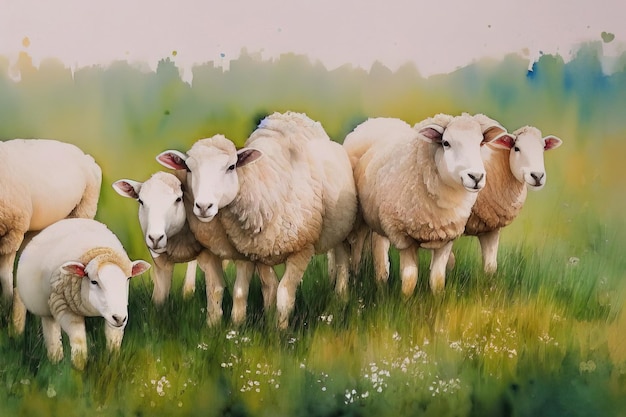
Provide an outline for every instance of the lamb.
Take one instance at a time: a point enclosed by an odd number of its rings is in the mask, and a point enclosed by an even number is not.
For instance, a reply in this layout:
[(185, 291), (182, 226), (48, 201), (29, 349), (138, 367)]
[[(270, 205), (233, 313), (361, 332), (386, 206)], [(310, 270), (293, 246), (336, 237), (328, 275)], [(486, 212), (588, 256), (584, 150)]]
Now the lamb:
[[(150, 264), (142, 260), (131, 261), (117, 237), (103, 224), (91, 219), (74, 218), (61, 220), (44, 229), (26, 245), (18, 261), (16, 276), (16, 287), (20, 297), (16, 302), (23, 302), (30, 313), (41, 317), (44, 338), (49, 359), (56, 364), (63, 358), (61, 328), (68, 335), (71, 348), (71, 362), (75, 368), (82, 370), (86, 364), (87, 356), (85, 317), (103, 317), (105, 321), (105, 333), (109, 352), (119, 351), (128, 319), (128, 308), (129, 278), (139, 275), (149, 269)], [(26, 315), (21, 315), (13, 318), (18, 334), (23, 333)]]
[[(113, 188), (122, 196), (132, 198), (139, 202), (138, 215), (145, 242), (153, 259), (154, 266), (153, 275), (154, 287), (152, 300), (157, 306), (162, 305), (170, 290), (174, 264), (184, 262), (189, 262), (183, 290), (183, 295), (190, 295), (195, 289), (195, 269), (198, 257), (205, 260), (201, 265), (201, 269), (207, 268), (213, 280), (208, 279), (206, 283), (216, 282), (223, 288), (223, 265), (218, 263), (215, 255), (200, 243), (192, 233), (187, 218), (185, 201), (190, 199), (184, 195), (182, 180), (186, 180), (186, 173), (179, 171), (175, 173), (157, 172), (143, 183), (127, 179), (119, 180), (113, 183)], [(235, 324), (240, 324), (245, 318), (249, 283), (254, 270), (240, 255), (234, 253), (228, 244), (227, 252), (242, 259), (242, 263), (237, 265), (238, 272), (232, 314), (232, 319)], [(216, 301), (213, 286), (207, 284), (207, 299), (209, 308), (207, 319), (208, 325), (215, 325), (221, 318), (221, 298)], [(274, 289), (278, 285), (276, 277), (269, 271), (262, 276), (268, 278), (268, 283), (264, 288), (270, 298), (267, 303), (272, 304), (272, 279)], [(216, 250), (216, 254), (226, 255)]]
[[(512, 136), (502, 136), (492, 141), (482, 148), (484, 164), (490, 179), (483, 190), (479, 193), (463, 234), (478, 237), (481, 248), (484, 272), (491, 275), (497, 271), (497, 258), (500, 230), (511, 223), (519, 214), (525, 202), (528, 187), (534, 190), (540, 190), (546, 183), (546, 174), (544, 164), (544, 152), (559, 147), (562, 143), (560, 138), (550, 135), (543, 138), (540, 129), (530, 126), (525, 126), (513, 132)], [(454, 259), (451, 253), (452, 265)]]
[(479, 191), (485, 186), (486, 175), (480, 153), (481, 143), (508, 134), (498, 123), (481, 115), (474, 116), (464, 113), (458, 117), (440, 114), (412, 126), (401, 120), (389, 118), (376, 118), (365, 121), (346, 137), (344, 144), (353, 164), (362, 223), (352, 233), (362, 240), (369, 228), (374, 233), (372, 245), (377, 279), (382, 282), (388, 278), (387, 250), (391, 242), (399, 251), (403, 295), (410, 296), (414, 291), (417, 280), (417, 251), (419, 247), (433, 249), (429, 282), (431, 290), (435, 293), (441, 292), (445, 284), (445, 269), (453, 241), (462, 234)]
[(46, 139), (16, 139), (0, 142), (0, 283), (4, 300), (10, 303), (13, 297), (13, 271), (16, 255), (22, 245), (28, 232), (37, 232), (57, 221), (69, 217), (94, 218), (97, 210), (101, 183), (102, 173), (100, 168), (93, 158), (72, 144)]
[(349, 256), (345, 240), (353, 225), (356, 213), (356, 191), (349, 160), (342, 146), (330, 140), (320, 123), (298, 112), (273, 113), (265, 118), (247, 140), (244, 148), (237, 151), (233, 143), (221, 135), (197, 141), (186, 154), (172, 150), (162, 153), (158, 158), (164, 165), (174, 169), (185, 169), (189, 171), (191, 189), (194, 196), (193, 219), (207, 225), (217, 223), (221, 225), (235, 248), (262, 268), (270, 267), (285, 262), (285, 272), (279, 284), (277, 296), (278, 328), (285, 329), (294, 306), (296, 289), (310, 260), (315, 254), (334, 249), (339, 270), (335, 289), (341, 293), (347, 289)]
[(121, 179), (112, 184), (113, 189), (122, 196), (137, 200), (139, 204), (138, 215), (145, 242), (153, 260), (154, 267), (152, 271), (154, 286), (152, 298), (154, 304), (158, 306), (163, 304), (170, 290), (174, 265), (178, 263), (188, 262), (188, 266), (183, 287), (183, 295), (188, 296), (195, 291), (195, 275), (197, 264), (196, 258), (203, 248), (192, 234), (188, 226), (183, 197), (183, 186), (180, 180), (172, 173), (157, 172), (144, 182), (140, 182), (128, 179)]

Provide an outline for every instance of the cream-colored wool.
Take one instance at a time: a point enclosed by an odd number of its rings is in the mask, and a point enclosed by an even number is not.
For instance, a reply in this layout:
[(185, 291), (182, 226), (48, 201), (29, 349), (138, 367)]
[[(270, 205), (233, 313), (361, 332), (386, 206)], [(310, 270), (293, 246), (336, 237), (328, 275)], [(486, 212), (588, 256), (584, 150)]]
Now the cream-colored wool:
[(93, 218), (96, 213), (100, 190), (102, 174), (100, 168), (91, 156), (85, 154), (76, 146), (54, 140), (36, 139), (16, 139), (0, 142), (0, 282), (4, 298), (10, 300), (13, 294), (13, 269), (16, 254), (23, 242), (26, 233), (38, 231), (61, 219), (70, 217)]
[(479, 172), (484, 172), (479, 151), (481, 142), (492, 128), (500, 126), (481, 115), (474, 117), (465, 113), (456, 117), (440, 114), (419, 123), (412, 127), (401, 120), (380, 118), (366, 121), (345, 138), (344, 144), (354, 165), (354, 176), (357, 188), (361, 213), (364, 223), (355, 233), (361, 242), (356, 246), (360, 252), (365, 234), (363, 227), (369, 228), (382, 238), (376, 240), (374, 246), (381, 249), (375, 251), (375, 261), (378, 279), (385, 281), (388, 275), (386, 247), (381, 241), (387, 239), (401, 252), (401, 274), (403, 281), (403, 293), (408, 296), (413, 292), (417, 276), (416, 251), (418, 247), (435, 249), (431, 271), (430, 283), (433, 291), (442, 290), (446, 272), (442, 268), (442, 260), (447, 258), (453, 240), (462, 234), (477, 195), (461, 186), (446, 172), (440, 172), (435, 162), (441, 157), (442, 145), (421, 139), (419, 131), (435, 125), (442, 129), (443, 139), (454, 147), (471, 138), (473, 163)]
[[(220, 161), (225, 167), (237, 163), (237, 182), (218, 196), (211, 196), (211, 203), (202, 201), (207, 208), (219, 204), (220, 208), (214, 219), (198, 226), (199, 220), (189, 220), (193, 233), (205, 245), (198, 231), (201, 227), (211, 227), (214, 233), (218, 227), (212, 224), (218, 219), (229, 240), (239, 253), (266, 266), (286, 262), (286, 270), (278, 289), (279, 326), (284, 327), (293, 306), (295, 291), (312, 256), (316, 253), (323, 253), (334, 247), (344, 254), (343, 242), (353, 225), (356, 208), (356, 194), (349, 161), (343, 148), (330, 140), (320, 124), (299, 113), (288, 112), (283, 114), (275, 113), (264, 119), (246, 142), (242, 154), (255, 155), (253, 162), (238, 162), (238, 154), (233, 144), (221, 135), (197, 141), (187, 153), (187, 164), (193, 181), (199, 161)], [(203, 180), (223, 185), (229, 176), (220, 172)], [(220, 239), (223, 235), (219, 229), (208, 240)], [(338, 280), (344, 292), (347, 277)], [(195, 196), (197, 209), (199, 196)], [(219, 180), (223, 174), (225, 181)]]
[[(545, 185), (546, 177), (544, 162), (544, 151), (556, 148), (563, 142), (559, 139), (553, 136), (542, 137), (541, 130), (531, 126), (525, 126), (513, 132), (512, 137), (507, 143), (508, 148), (503, 149), (494, 147), (488, 143), (484, 148), (484, 163), (489, 179), (485, 187), (479, 194), (464, 231), (466, 235), (477, 236), (480, 242), (484, 269), (486, 273), (494, 273), (497, 269), (497, 252), (499, 241), (500, 229), (509, 225), (519, 214), (525, 202), (528, 186), (538, 190)], [(454, 255), (451, 253), (451, 265), (454, 265)]]

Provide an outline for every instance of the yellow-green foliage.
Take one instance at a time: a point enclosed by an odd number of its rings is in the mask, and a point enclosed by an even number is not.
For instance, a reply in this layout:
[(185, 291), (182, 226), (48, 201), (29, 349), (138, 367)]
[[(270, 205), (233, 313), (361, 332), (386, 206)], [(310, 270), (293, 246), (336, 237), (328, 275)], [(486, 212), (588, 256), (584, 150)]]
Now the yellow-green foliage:
[[(462, 238), (455, 245), (458, 266), (449, 273), (444, 296), (435, 298), (427, 286), (428, 253), (421, 256), (420, 281), (415, 295), (406, 301), (400, 295), (395, 251), (388, 288), (376, 287), (369, 262), (351, 283), (349, 302), (343, 303), (334, 297), (323, 257), (317, 257), (308, 269), (297, 298), (292, 328), (284, 334), (276, 330), (273, 316), (263, 316), (259, 283), (253, 282), (247, 324), (237, 329), (226, 324), (216, 329), (206, 329), (204, 283), (199, 279), (196, 294), (186, 302), (181, 295), (182, 266), (177, 268), (172, 296), (161, 310), (152, 306), (149, 276), (132, 281), (129, 323), (120, 356), (110, 358), (106, 352), (100, 319), (88, 320), (89, 361), (83, 374), (71, 370), (68, 359), (56, 366), (47, 362), (38, 323), (30, 320), (24, 338), (9, 338), (6, 307), (0, 320), (0, 415), (280, 415), (426, 415), (441, 416), (626, 415), (626, 325), (625, 294), (626, 195), (621, 165), (626, 148), (626, 56), (613, 74), (602, 73), (600, 44), (587, 44), (566, 64), (560, 56), (544, 56), (528, 71), (528, 62), (514, 54), (497, 61), (480, 61), (449, 74), (425, 78), (410, 64), (394, 72), (377, 63), (368, 72), (347, 66), (332, 71), (292, 53), (272, 62), (244, 53), (226, 72), (207, 63), (194, 67), (192, 83), (182, 81), (174, 60), (163, 59), (155, 71), (144, 71), (122, 60), (105, 67), (77, 68), (74, 73), (52, 58), (35, 67), (24, 53), (14, 69), (0, 56), (0, 139), (44, 137), (73, 142), (95, 157), (105, 173), (98, 216), (116, 232), (133, 258), (148, 258), (136, 217), (136, 204), (113, 193), (110, 184), (121, 177), (143, 180), (160, 168), (153, 157), (167, 148), (186, 150), (197, 139), (221, 132), (241, 146), (262, 116), (275, 111), (298, 110), (321, 122), (334, 140), (341, 142), (348, 132), (367, 117), (392, 116), (414, 123), (439, 112), (487, 113), (512, 131), (528, 123), (563, 139), (563, 147), (545, 154), (549, 182), (541, 192), (531, 192), (519, 218), (502, 232), (498, 274), (490, 278), (482, 273), (476, 239)], [(230, 313), (230, 295), (225, 296), (225, 317)], [(234, 270), (229, 267), (226, 280), (232, 285)]]

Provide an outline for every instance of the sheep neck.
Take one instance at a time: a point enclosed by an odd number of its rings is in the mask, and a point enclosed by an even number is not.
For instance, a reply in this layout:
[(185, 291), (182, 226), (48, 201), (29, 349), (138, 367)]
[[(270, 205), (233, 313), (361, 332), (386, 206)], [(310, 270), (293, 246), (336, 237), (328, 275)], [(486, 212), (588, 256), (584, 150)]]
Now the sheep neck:
[(489, 232), (506, 226), (512, 222), (519, 213), (524, 204), (527, 192), (526, 185), (515, 178), (510, 168), (509, 151), (501, 150), (493, 150), (489, 158), (485, 159), (485, 166), (487, 173), (487, 179), (485, 188), (479, 194), (465, 229), (465, 234), (474, 235)]

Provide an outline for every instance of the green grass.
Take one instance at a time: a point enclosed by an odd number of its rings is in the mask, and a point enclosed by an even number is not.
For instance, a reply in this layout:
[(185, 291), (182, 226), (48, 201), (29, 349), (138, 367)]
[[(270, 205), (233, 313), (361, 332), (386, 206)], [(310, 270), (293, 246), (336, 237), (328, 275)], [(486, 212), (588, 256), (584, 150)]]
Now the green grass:
[[(101, 318), (88, 319), (89, 362), (82, 373), (72, 369), (68, 358), (56, 366), (47, 361), (38, 322), (31, 315), (24, 337), (15, 339), (0, 331), (1, 382), (0, 415), (77, 416), (88, 414), (107, 416), (178, 415), (286, 415), (412, 415), (455, 416), (622, 415), (626, 409), (626, 352), (619, 337), (626, 331), (626, 316), (622, 311), (624, 288), (619, 278), (623, 265), (606, 264), (606, 258), (617, 254), (612, 244), (599, 242), (593, 253), (575, 263), (558, 244), (535, 248), (520, 244), (501, 247), (499, 272), (491, 278), (482, 274), (476, 240), (462, 238), (455, 246), (458, 266), (449, 273), (444, 296), (435, 298), (427, 287), (428, 253), (422, 253), (420, 279), (415, 295), (407, 300), (401, 296), (397, 273), (397, 254), (392, 252), (392, 273), (388, 287), (380, 288), (373, 282), (371, 264), (367, 261), (351, 286), (348, 302), (338, 301), (327, 279), (324, 256), (312, 261), (299, 291), (292, 326), (285, 332), (277, 331), (274, 317), (263, 315), (259, 282), (253, 281), (247, 323), (236, 329), (225, 319), (222, 325), (212, 329), (206, 327), (204, 285), (199, 274), (197, 290), (191, 300), (183, 300), (181, 293), (182, 269), (178, 271), (172, 295), (164, 307), (157, 310), (150, 302), (151, 286), (146, 276), (134, 282), (131, 289), (130, 320), (120, 354), (114, 358), (106, 352)], [(231, 299), (228, 293), (224, 301), (225, 317), (230, 313)], [(232, 284), (234, 270), (227, 269), (228, 283)]]

